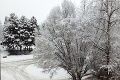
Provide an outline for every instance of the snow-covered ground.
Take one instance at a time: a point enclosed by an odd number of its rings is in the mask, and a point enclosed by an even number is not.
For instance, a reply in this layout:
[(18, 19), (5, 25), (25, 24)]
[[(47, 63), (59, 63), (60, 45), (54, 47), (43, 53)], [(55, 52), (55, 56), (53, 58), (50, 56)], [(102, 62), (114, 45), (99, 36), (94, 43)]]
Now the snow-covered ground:
[[(29, 65), (25, 70), (26, 72), (34, 76), (39, 77), (40, 80), (68, 80), (68, 78), (70, 78), (66, 71), (63, 69), (58, 69), (56, 74), (51, 78), (53, 79), (50, 79), (50, 73), (45, 73), (41, 72), (43, 71), (43, 69), (35, 67), (34, 65)], [(32, 69), (31, 70), (31, 68), (32, 68)]]
[[(70, 77), (68, 73), (67, 75), (67, 72), (63, 69), (61, 69), (61, 68), (57, 70), (57, 73), (52, 77), (54, 78), (50, 79), (50, 73), (45, 73), (41, 72), (44, 70), (40, 68), (38, 68), (34, 65), (33, 56), (34, 55), (21, 55), (17, 56), (13, 55), (11, 56), (7, 56), (9, 54), (5, 51), (1, 51), (1, 80), (71, 80), (69, 79)], [(6, 56), (8, 57), (7, 58), (3, 58), (3, 56)]]
[(2, 57), (5, 56), (7, 55), (4, 55), (2, 56), (1, 54), (1, 61), (3, 62), (7, 62), (18, 61), (22, 60), (31, 59), (33, 58), (33, 55), (14, 55), (8, 56), (6, 57), (8, 58), (4, 58)]
[[(43, 69), (41, 68), (37, 68), (34, 63), (35, 62), (33, 58), (33, 57), (32, 53), (31, 55), (14, 55), (8, 56), (7, 50), (6, 52), (0, 45), (0, 49), (1, 49), (3, 50), (0, 50), (1, 62), (1, 80), (67, 80), (71, 80), (70, 77), (69, 73), (68, 75), (67, 73), (64, 69), (60, 68), (55, 72), (57, 72), (52, 78), (52, 79), (50, 77), (50, 73), (43, 73)], [(91, 75), (87, 75), (89, 76), (85, 76), (81, 79), (83, 80), (87, 80), (88, 77), (91, 77)], [(7, 56), (7, 58), (3, 58), (3, 56)]]

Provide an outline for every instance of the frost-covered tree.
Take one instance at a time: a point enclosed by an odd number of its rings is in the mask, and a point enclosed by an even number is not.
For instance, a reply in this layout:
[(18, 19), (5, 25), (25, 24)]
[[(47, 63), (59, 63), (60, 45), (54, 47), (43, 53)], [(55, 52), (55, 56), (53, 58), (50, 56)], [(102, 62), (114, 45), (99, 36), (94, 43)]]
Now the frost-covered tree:
[[(114, 77), (115, 78), (114, 74), (115, 70), (114, 68), (118, 66), (115, 65), (119, 63), (119, 60), (119, 42), (119, 38), (118, 36), (120, 35), (118, 29), (119, 29), (120, 17), (119, 19), (120, 13), (120, 1), (118, 0), (94, 0), (92, 2), (91, 11), (90, 9), (87, 13), (86, 19), (84, 26), (87, 27), (89, 26), (91, 28), (86, 28), (87, 31), (88, 29), (90, 33), (92, 29), (93, 30), (95, 30), (91, 32), (94, 33), (93, 32), (95, 33), (91, 36), (89, 38), (93, 44), (93, 48), (92, 52), (93, 58), (92, 66), (93, 68), (93, 63), (97, 68), (100, 79), (103, 80), (110, 80)], [(113, 70), (110, 72), (108, 71)], [(97, 62), (97, 67), (96, 65)], [(117, 54), (118, 56), (116, 56)], [(87, 34), (88, 36), (88, 33)], [(119, 72), (119, 69), (118, 70)], [(102, 77), (103, 76), (105, 77)]]
[[(64, 0), (60, 8), (59, 6), (58, 6), (52, 9), (47, 19), (41, 26), (41, 37), (36, 37), (38, 38), (36, 42), (37, 46), (37, 48), (34, 53), (35, 53), (35, 58), (38, 62), (38, 66), (50, 70), (53, 68), (59, 67), (63, 68), (72, 76), (73, 80), (81, 80), (83, 74), (87, 74), (87, 70), (89, 69), (89, 71), (93, 71), (93, 73), (89, 73), (102, 80), (111, 80), (111, 79), (115, 80), (119, 80), (120, 74), (120, 56), (119, 52), (120, 48), (119, 35), (120, 35), (119, 31), (120, 21), (120, 10), (119, 5), (120, 7), (120, 1), (118, 0), (83, 0), (81, 6), (80, 11), (75, 12), (77, 10), (74, 5), (71, 1)], [(42, 60), (43, 64), (40, 64)]]
[[(103, 0), (105, 1), (101, 1), (101, 7), (100, 12), (102, 13), (101, 18), (101, 24), (103, 27), (102, 29), (104, 30), (103, 33), (104, 31), (103, 35), (104, 41), (104, 45), (100, 48), (103, 48), (103, 53), (104, 51), (105, 57), (106, 65), (108, 65), (108, 68), (106, 77), (108, 77), (105, 79), (110, 80), (112, 78), (116, 77), (114, 76), (109, 76), (109, 66), (113, 66), (116, 67), (113, 63), (114, 61), (113, 60), (117, 61), (114, 59), (118, 57), (114, 55), (118, 54), (116, 55), (120, 56), (118, 50), (116, 50), (117, 47), (118, 49), (120, 45), (120, 43), (119, 46), (115, 46), (119, 43), (119, 40), (118, 36), (120, 35), (118, 31), (116, 30), (118, 29), (120, 24), (119, 25), (120, 21), (120, 1), (118, 0), (113, 0), (115, 1), (111, 0)], [(119, 57), (118, 60), (120, 59)], [(114, 70), (113, 71), (114, 73)]]
[(13, 49), (14, 49), (14, 44), (15, 46), (14, 39), (15, 34), (17, 34), (18, 28), (18, 22), (19, 24), (18, 17), (14, 14), (10, 14), (10, 18), (6, 17), (5, 19), (4, 26), (5, 26), (3, 32), (4, 30), (3, 36), (4, 34), (4, 39), (3, 44), (5, 47), (6, 45), (8, 50)]
[[(45, 22), (42, 26), (42, 28), (47, 29), (46, 33), (48, 30), (47, 36), (43, 33), (44, 38), (40, 37), (40, 43), (37, 38), (37, 42), (36, 44), (38, 49), (34, 50), (36, 51), (32, 53), (36, 53), (35, 55), (35, 59), (36, 59), (38, 63), (37, 63), (39, 67), (41, 64), (41, 60), (43, 63), (42, 67), (47, 69), (48, 68), (49, 70), (53, 68), (60, 67), (64, 69), (70, 74), (73, 79), (74, 80), (81, 80), (83, 73), (85, 73), (87, 70), (87, 57), (91, 48), (91, 44), (90, 42), (85, 40), (81, 35), (82, 35), (80, 31), (80, 26), (77, 26), (76, 21), (76, 13), (74, 4), (70, 1), (64, 0), (62, 4), (62, 8), (58, 7), (53, 8), (53, 9), (50, 13), (50, 14)], [(46, 46), (50, 44), (52, 45), (50, 46)], [(46, 38), (46, 40), (43, 39)], [(52, 58), (51, 56), (52, 54)]]
[[(3, 43), (2, 41), (3, 46), (5, 46), (7, 50), (11, 52), (11, 50), (14, 55), (15, 54), (22, 54), (24, 53), (20, 52), (21, 51), (25, 50), (26, 52), (27, 50), (30, 51), (32, 50), (32, 46), (36, 45), (35, 44), (35, 28), (36, 28), (38, 27), (37, 22), (37, 21), (34, 16), (33, 18), (32, 16), (31, 20), (29, 20), (23, 16), (19, 19), (13, 12), (11, 15), (10, 13), (10, 17), (6, 17), (5, 19), (3, 32), (4, 38)], [(20, 51), (19, 52), (17, 52), (14, 51)], [(14, 52), (15, 52), (14, 54), (13, 52)]]

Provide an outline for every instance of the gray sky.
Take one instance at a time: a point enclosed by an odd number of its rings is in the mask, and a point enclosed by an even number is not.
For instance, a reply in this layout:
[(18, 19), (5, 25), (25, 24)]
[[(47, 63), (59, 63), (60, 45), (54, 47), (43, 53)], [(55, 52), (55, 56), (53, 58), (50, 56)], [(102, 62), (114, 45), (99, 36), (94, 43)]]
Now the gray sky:
[[(23, 15), (30, 19), (33, 15), (34, 16), (37, 18), (39, 24), (45, 20), (48, 15), (50, 11), (54, 6), (61, 5), (61, 2), (64, 0), (0, 0), (0, 22), (1, 20), (3, 24), (5, 17), (5, 16), (9, 16), (10, 13), (14, 13), (19, 17), (21, 17)], [(70, 0), (74, 2), (74, 4), (79, 4), (80, 2), (80, 0)]]

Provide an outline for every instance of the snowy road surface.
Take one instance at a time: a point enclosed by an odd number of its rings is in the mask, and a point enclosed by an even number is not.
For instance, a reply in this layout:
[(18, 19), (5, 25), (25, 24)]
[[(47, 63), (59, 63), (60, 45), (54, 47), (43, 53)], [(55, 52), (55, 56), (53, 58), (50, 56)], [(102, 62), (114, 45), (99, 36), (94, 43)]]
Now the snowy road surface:
[(10, 62), (1, 62), (1, 71), (2, 75), (1, 73), (2, 80), (40, 80), (38, 79), (35, 77), (34, 77), (31, 75), (25, 72), (25, 68), (29, 65), (34, 63), (32, 59), (29, 59), (27, 60), (16, 61)]
[[(32, 53), (31, 55), (20, 55), (16, 56), (16, 55), (7, 56), (8, 54), (8, 52), (6, 52), (0, 45), (0, 49), (3, 49), (0, 51), (1, 65), (1, 80), (69, 80), (71, 79), (67, 79), (70, 77), (65, 70), (61, 69), (57, 70), (57, 73), (59, 74), (54, 75), (52, 79), (50, 79), (50, 73), (45, 73), (41, 72), (44, 70), (41, 68), (37, 68), (34, 64), (35, 60), (34, 62)], [(6, 56), (8, 57), (7, 58), (3, 58), (3, 56)]]
[[(69, 80), (68, 78), (68, 74), (66, 74), (66, 72), (64, 70), (60, 69), (58, 73), (60, 74), (54, 76), (53, 79), (50, 79), (49, 76), (51, 74), (46, 74), (41, 72), (42, 70), (43, 69), (38, 69), (38, 68), (34, 66), (34, 62), (36, 62), (32, 59), (28, 59), (22, 60), (15, 61), (17, 60), (9, 61), (7, 63), (7, 57), (5, 61), (3, 58), (3, 61), (1, 63), (1, 80)], [(11, 58), (8, 57), (8, 59), (14, 58), (11, 56)]]

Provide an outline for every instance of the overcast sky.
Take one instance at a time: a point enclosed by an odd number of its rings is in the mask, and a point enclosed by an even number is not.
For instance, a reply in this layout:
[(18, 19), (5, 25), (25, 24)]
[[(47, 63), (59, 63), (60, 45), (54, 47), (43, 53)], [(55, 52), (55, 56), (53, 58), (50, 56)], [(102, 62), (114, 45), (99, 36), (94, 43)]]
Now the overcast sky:
[[(61, 5), (61, 2), (64, 0), (0, 0), (0, 22), (1, 20), (3, 24), (5, 17), (5, 16), (9, 16), (10, 13), (14, 13), (19, 17), (21, 17), (23, 15), (30, 19), (33, 15), (34, 16), (37, 18), (39, 24), (45, 20), (48, 15), (50, 11), (54, 6)], [(75, 2), (73, 3), (78, 5), (80, 2), (80, 0), (71, 0), (71, 1)]]

